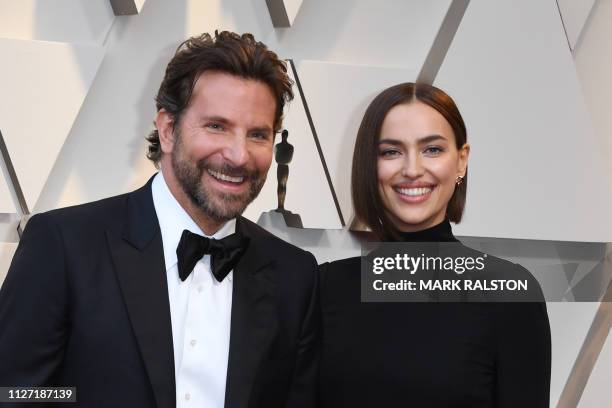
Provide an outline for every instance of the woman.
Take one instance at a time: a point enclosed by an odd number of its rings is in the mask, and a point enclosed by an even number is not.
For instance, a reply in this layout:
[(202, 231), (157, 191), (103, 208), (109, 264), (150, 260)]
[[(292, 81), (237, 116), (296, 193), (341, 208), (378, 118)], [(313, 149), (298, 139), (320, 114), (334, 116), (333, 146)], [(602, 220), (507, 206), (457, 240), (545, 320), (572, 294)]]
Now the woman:
[[(370, 303), (361, 301), (360, 258), (352, 258), (321, 265), (321, 302), (323, 329), (320, 371), (320, 407), (548, 407), (550, 378), (550, 330), (544, 302)], [(356, 215), (381, 241), (432, 242), (454, 242), (468, 255), (477, 252), (460, 245), (452, 233), (450, 223), (461, 221), (466, 196), (468, 155), (470, 151), (463, 120), (453, 100), (442, 91), (432, 86), (407, 83), (389, 88), (377, 96), (367, 109), (357, 136), (352, 168), (352, 196)], [(523, 267), (490, 256), (487, 261), (498, 273), (529, 278), (533, 288), (534, 280)]]

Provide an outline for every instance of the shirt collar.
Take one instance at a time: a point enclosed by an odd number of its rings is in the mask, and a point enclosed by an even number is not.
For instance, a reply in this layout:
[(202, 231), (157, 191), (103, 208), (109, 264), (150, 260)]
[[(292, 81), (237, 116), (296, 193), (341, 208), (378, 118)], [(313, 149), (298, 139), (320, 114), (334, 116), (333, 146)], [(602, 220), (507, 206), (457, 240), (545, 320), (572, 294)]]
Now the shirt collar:
[(167, 185), (161, 171), (155, 177), (152, 183), (152, 191), (153, 201), (161, 232), (166, 270), (168, 270), (177, 264), (177, 260), (176, 249), (180, 240), (183, 230), (187, 229), (193, 233), (211, 238), (220, 239), (225, 237), (235, 232), (236, 220), (235, 218), (228, 221), (213, 235), (209, 236), (204, 233), (183, 208), (172, 194)]

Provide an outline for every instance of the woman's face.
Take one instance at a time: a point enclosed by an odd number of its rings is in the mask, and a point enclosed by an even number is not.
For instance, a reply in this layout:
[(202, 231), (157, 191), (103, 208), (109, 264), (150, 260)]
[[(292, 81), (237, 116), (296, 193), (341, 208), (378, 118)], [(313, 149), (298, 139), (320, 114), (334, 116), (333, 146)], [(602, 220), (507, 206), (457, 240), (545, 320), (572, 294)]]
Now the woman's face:
[(448, 203), (454, 191), (458, 175), (464, 177), (470, 148), (467, 142), (460, 150), (456, 147), (455, 136), (451, 126), (441, 114), (430, 106), (418, 101), (395, 106), (388, 113), (383, 122), (378, 146), (378, 173), (379, 193), (389, 216), (398, 230), (407, 232), (425, 229), (444, 221)]

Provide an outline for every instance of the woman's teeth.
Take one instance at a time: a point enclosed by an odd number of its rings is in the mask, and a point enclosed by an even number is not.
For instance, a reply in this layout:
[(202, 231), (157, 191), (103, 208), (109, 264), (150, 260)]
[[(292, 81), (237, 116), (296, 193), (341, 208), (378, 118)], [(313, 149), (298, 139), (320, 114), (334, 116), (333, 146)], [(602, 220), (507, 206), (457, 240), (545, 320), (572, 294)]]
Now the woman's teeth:
[(428, 187), (429, 188), (399, 188), (395, 189), (398, 193), (409, 196), (413, 197), (417, 196), (421, 196), (430, 193), (433, 189)]

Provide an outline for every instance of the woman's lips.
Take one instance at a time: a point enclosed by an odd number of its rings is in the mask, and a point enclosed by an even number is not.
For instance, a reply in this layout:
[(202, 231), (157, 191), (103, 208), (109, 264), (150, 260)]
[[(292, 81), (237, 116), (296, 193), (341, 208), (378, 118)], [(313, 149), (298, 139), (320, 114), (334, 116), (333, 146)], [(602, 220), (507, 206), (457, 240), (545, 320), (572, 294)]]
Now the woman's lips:
[(398, 195), (401, 200), (408, 203), (420, 203), (426, 201), (430, 196), (435, 187), (434, 185), (429, 185), (423, 184), (421, 185), (411, 185), (410, 187), (401, 185), (394, 187), (394, 190)]

